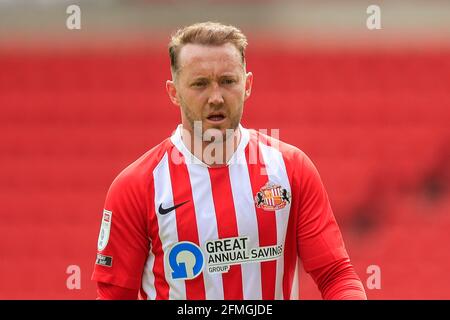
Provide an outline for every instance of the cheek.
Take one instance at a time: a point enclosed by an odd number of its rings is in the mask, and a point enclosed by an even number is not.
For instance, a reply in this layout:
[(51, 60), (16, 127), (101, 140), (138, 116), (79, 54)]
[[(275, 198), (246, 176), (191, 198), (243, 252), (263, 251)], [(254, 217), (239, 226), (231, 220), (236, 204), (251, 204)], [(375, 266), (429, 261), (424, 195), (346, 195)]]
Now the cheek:
[(237, 89), (233, 91), (232, 95), (233, 103), (234, 103), (236, 108), (241, 108), (245, 100), (245, 90), (244, 90), (241, 88), (237, 88)]
[(189, 92), (185, 92), (181, 97), (180, 95), (180, 100), (183, 108), (188, 109), (189, 109), (190, 113), (195, 114), (200, 114), (202, 110), (204, 105), (207, 101), (207, 98), (203, 97), (205, 96), (197, 92), (193, 93)]
[(243, 100), (245, 96), (245, 86), (240, 85), (236, 87), (233, 90), (233, 94), (237, 97), (239, 97), (239, 100)]
[(207, 100), (207, 93), (204, 91), (191, 90), (187, 90), (184, 94), (184, 100), (187, 101), (188, 101), (194, 104), (198, 104), (205, 100)]

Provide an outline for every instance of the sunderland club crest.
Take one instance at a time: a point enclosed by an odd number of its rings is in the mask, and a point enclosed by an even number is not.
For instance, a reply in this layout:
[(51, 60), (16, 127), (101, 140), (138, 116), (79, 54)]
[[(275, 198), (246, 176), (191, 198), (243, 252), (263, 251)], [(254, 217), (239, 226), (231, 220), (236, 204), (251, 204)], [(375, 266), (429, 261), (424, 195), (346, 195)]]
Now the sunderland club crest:
[(260, 190), (255, 197), (256, 208), (262, 208), (263, 210), (272, 211), (278, 210), (284, 208), (286, 204), (291, 202), (291, 194), (286, 190), (288, 189), (283, 188), (279, 185), (274, 184), (268, 181)]

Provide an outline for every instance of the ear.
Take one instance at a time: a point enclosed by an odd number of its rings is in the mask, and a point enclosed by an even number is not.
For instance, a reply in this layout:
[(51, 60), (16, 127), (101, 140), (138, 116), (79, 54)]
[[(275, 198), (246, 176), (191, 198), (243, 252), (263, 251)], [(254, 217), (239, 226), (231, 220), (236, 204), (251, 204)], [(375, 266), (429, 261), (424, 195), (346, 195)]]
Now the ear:
[(250, 97), (251, 93), (252, 86), (253, 82), (253, 74), (250, 72), (249, 71), (246, 75), (245, 89), (244, 100), (244, 101), (248, 99)]
[(166, 90), (171, 101), (174, 105), (179, 106), (180, 106), (179, 100), (177, 96), (177, 90), (174, 81), (170, 80), (167, 80), (166, 83)]

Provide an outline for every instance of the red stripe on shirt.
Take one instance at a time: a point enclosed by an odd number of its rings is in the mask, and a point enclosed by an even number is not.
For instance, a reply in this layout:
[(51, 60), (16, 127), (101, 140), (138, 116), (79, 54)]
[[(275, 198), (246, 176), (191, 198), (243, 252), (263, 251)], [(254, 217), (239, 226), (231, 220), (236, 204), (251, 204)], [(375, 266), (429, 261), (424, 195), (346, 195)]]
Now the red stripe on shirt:
[(148, 298), (148, 297), (144, 290), (141, 288), (139, 292), (138, 299), (139, 300), (147, 300)]
[[(287, 227), (284, 251), (284, 262), (283, 285), (283, 296), (284, 300), (290, 300), (295, 272), (296, 263), (298, 259), (296, 234), (297, 216), (299, 209), (297, 204), (299, 199), (295, 199), (291, 193), (291, 203), (290, 214)], [(283, 154), (283, 160), (285, 164), (287, 175), (290, 179), (289, 183), (291, 187), (291, 192), (294, 188), (293, 185), (294, 179), (299, 179), (300, 177), (294, 175), (294, 164), (296, 160), (299, 161), (299, 159), (296, 159), (292, 153), (288, 158), (284, 152)]]
[[(258, 145), (258, 136), (250, 130), (251, 137), (248, 145), (246, 149), (246, 157), (252, 190), (253, 196), (255, 196), (268, 181), (268, 177), (265, 173), (265, 165)], [(259, 239), (259, 247), (268, 246), (277, 244), (277, 235), (275, 211), (267, 211), (255, 206), (257, 218)], [(261, 263), (261, 273), (262, 295), (262, 299), (267, 300), (273, 300), (275, 297), (276, 271), (276, 261), (266, 261)], [(250, 150), (258, 152), (257, 163), (251, 163), (249, 154)]]
[(151, 237), (152, 247), (151, 249), (155, 257), (155, 260), (152, 272), (154, 273), (156, 295), (155, 300), (169, 300), (169, 285), (165, 278), (164, 259), (164, 253), (162, 247), (161, 239), (159, 237), (159, 228), (154, 205), (154, 185), (155, 184), (151, 183), (149, 188), (151, 197), (149, 196), (149, 221), (148, 225), (149, 235), (153, 237)]
[[(295, 272), (296, 262), (298, 258), (297, 245), (297, 232), (295, 227), (297, 224), (297, 212), (299, 211), (298, 204), (299, 199), (295, 199), (295, 197), (291, 197), (291, 205), (289, 218), (286, 232), (286, 236), (284, 244), (284, 265), (282, 285), (283, 287), (283, 299), (286, 300), (290, 299)], [(259, 135), (259, 139), (266, 145), (276, 148), (282, 153), (287, 175), (290, 178), (289, 183), (291, 187), (291, 191), (297, 188), (293, 186), (294, 182), (294, 179), (298, 179), (301, 177), (294, 176), (293, 172), (295, 163), (299, 160), (293, 152), (289, 152), (289, 150), (281, 150), (282, 146), (279, 142), (274, 145), (270, 136)]]
[[(199, 239), (196, 216), (191, 184), (188, 170), (182, 155), (178, 150), (174, 149), (173, 153), (179, 152), (177, 156), (181, 161), (174, 162), (169, 159), (169, 165), (170, 177), (172, 184), (172, 189), (174, 205), (180, 204), (186, 201), (189, 201), (176, 209), (175, 210), (177, 225), (178, 241), (189, 241), (199, 245)], [(203, 300), (206, 298), (203, 274), (201, 274), (193, 279), (185, 280), (186, 296), (186, 300)]]
[[(218, 236), (220, 239), (234, 237), (238, 237), (238, 231), (235, 207), (232, 192), (228, 167), (222, 167), (218, 168), (208, 168), (210, 178), (218, 231)], [(224, 300), (231, 300), (229, 299), (239, 300), (243, 299), (242, 271), (240, 265), (232, 265), (228, 272), (222, 274), (224, 295)]]

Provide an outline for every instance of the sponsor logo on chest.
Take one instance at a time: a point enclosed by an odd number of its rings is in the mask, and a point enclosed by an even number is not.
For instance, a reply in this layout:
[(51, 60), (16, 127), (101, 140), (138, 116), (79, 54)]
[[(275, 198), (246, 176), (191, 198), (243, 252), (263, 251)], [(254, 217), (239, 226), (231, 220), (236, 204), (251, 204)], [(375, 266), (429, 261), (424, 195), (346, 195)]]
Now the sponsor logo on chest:
[(279, 258), (283, 255), (283, 245), (278, 245), (259, 247), (249, 247), (249, 237), (244, 237), (237, 237), (213, 240), (205, 242), (204, 250), (194, 243), (185, 241), (177, 243), (171, 247), (166, 255), (166, 260), (171, 270), (172, 278), (183, 280), (192, 279), (200, 275), (206, 264), (206, 270), (210, 273), (227, 273), (233, 265), (239, 265), (245, 263), (255, 263), (275, 260)]

